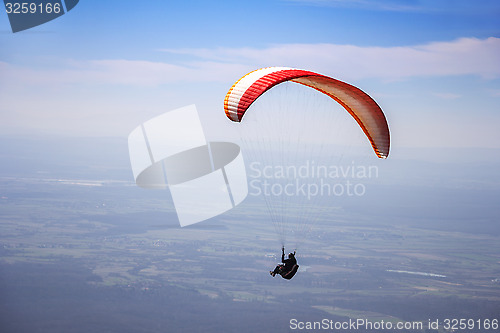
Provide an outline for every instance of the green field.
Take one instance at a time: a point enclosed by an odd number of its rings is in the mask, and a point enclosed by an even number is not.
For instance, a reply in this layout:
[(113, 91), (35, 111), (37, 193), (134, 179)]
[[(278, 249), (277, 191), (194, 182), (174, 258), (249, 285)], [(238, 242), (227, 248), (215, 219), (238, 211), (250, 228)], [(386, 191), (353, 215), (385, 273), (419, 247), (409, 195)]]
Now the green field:
[[(121, 184), (85, 187), (58, 183), (17, 182), (2, 184), (0, 239), (1, 261), (4, 265), (25, 264), (57, 264), (71, 262), (91, 271), (86, 283), (91, 286), (130, 288), (147, 292), (173, 287), (195, 291), (202, 297), (214, 300), (229, 299), (235, 301), (268, 304), (294, 303), (301, 308), (320, 312), (325, 316), (409, 321), (454, 317), (491, 318), (500, 309), (500, 244), (497, 237), (488, 234), (433, 230), (389, 223), (372, 222), (369, 218), (354, 221), (348, 214), (332, 208), (332, 214), (317, 223), (313, 229), (303, 240), (297, 254), (298, 260), (303, 269), (290, 281), (270, 277), (269, 272), (279, 260), (280, 246), (266, 212), (259, 208), (259, 203), (250, 200), (228, 214), (201, 224), (185, 228), (178, 227), (174, 211), (163, 201), (133, 187)], [(28, 190), (37, 192), (30, 197), (22, 197)]]

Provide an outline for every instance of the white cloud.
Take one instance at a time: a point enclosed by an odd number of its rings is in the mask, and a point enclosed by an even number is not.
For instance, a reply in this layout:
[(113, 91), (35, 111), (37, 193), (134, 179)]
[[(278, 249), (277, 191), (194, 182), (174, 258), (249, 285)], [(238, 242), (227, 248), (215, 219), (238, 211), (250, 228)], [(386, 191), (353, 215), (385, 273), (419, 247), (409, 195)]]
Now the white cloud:
[(289, 3), (321, 7), (337, 7), (376, 11), (412, 12), (444, 12), (448, 13), (453, 12), (469, 13), (473, 12), (496, 11), (500, 8), (499, 2), (495, 0), (482, 0), (479, 6), (477, 2), (466, 0), (450, 0), (446, 1), (426, 0), (417, 0), (419, 1), (409, 0), (405, 1), (399, 0), (283, 0)]
[(457, 99), (463, 97), (459, 94), (451, 93), (441, 93), (435, 92), (437, 93), (433, 93), (433, 95), (442, 99), (449, 100)]
[(163, 84), (186, 82), (219, 82), (234, 79), (234, 73), (241, 73), (252, 69), (250, 67), (238, 64), (231, 64), (209, 61), (197, 61), (187, 64), (179, 65), (163, 62), (156, 62), (140, 60), (108, 59), (104, 60), (76, 61), (67, 61), (59, 68), (42, 69), (15, 65), (0, 61), (0, 87), (6, 87), (16, 85), (36, 86), (41, 84), (46, 85), (52, 85), (73, 83), (78, 84), (101, 84), (141, 86), (157, 86)]
[(67, 61), (59, 68), (40, 68), (17, 66), (0, 61), (0, 86), (19, 84), (23, 85), (78, 84), (100, 84), (150, 86), (180, 82), (231, 82), (247, 72), (261, 67), (274, 66), (287, 66), (308, 69), (349, 81), (366, 78), (374, 78), (384, 80), (397, 80), (415, 77), (474, 75), (489, 79), (500, 77), (500, 38), (491, 37), (487, 39), (464, 38), (449, 42), (437, 42), (423, 45), (400, 47), (365, 47), (349, 45), (321, 44), (293, 44), (277, 45), (262, 49), (250, 48), (184, 49), (168, 49), (163, 51), (184, 56), (185, 60), (180, 63), (158, 62), (139, 60), (111, 59), (82, 61)]
[(422, 10), (422, 6), (414, 3), (405, 3), (399, 0), (287, 0), (288, 2), (293, 3), (322, 7), (342, 7), (364, 9), (370, 10), (397, 11), (411, 11)]
[(313, 70), (339, 77), (354, 79), (363, 78), (378, 78), (386, 80), (402, 79), (410, 77), (462, 75), (478, 75), (484, 78), (495, 78), (500, 77), (500, 38), (491, 37), (487, 39), (465, 38), (449, 42), (437, 42), (423, 45), (400, 47), (364, 47), (349, 45), (321, 44), (296, 44), (278, 45), (263, 49), (252, 49), (248, 48), (234, 49), (221, 48), (217, 49), (188, 49), (164, 50), (168, 52), (217, 61), (215, 62), (253, 64), (254, 68), (278, 65), (295, 67)]
[[(59, 67), (45, 67), (38, 64), (22, 65), (0, 62), (0, 115), (2, 119), (1, 130), (16, 131), (23, 128), (48, 130), (86, 135), (125, 135), (141, 122), (167, 110), (196, 102), (202, 111), (199, 115), (223, 124), (226, 120), (221, 110), (223, 97), (232, 83), (247, 72), (262, 67), (279, 65), (309, 69), (353, 83), (364, 78), (372, 79), (372, 88), (382, 81), (407, 80), (411, 87), (411, 78), (444, 77), (456, 76), (463, 84), (447, 87), (445, 91), (434, 90), (434, 96), (442, 99), (435, 113), (447, 120), (458, 104), (466, 106), (473, 102), (467, 92), (469, 75), (488, 80), (500, 78), (500, 37), (486, 39), (464, 38), (453, 41), (401, 47), (363, 47), (351, 45), (313, 44), (274, 45), (266, 48), (166, 49), (165, 58), (184, 59), (180, 61), (158, 61), (115, 59), (91, 60), (58, 60)], [(375, 98), (380, 98), (388, 115), (398, 123), (394, 128), (416, 127), (418, 123), (427, 125), (428, 110), (425, 115), (421, 112), (430, 106), (425, 98), (414, 99), (414, 91), (401, 91), (405, 85), (397, 83), (395, 90), (374, 89)], [(492, 119), (488, 124), (478, 123), (474, 139), (462, 137), (466, 144), (479, 146), (498, 145), (499, 140), (492, 141), (483, 133), (494, 133), (484, 128), (496, 124)], [(492, 100), (484, 100), (480, 111), (492, 113), (497, 108), (498, 80), (491, 80), (482, 86), (488, 86), (487, 94)], [(462, 133), (462, 127), (472, 122), (469, 118), (478, 116), (463, 111), (448, 128), (455, 133)], [(397, 142), (416, 140), (411, 131), (403, 131)], [(433, 142), (442, 142), (437, 134), (428, 139)], [(212, 127), (214, 132), (222, 125), (218, 123)], [(450, 104), (459, 97), (460, 103)]]

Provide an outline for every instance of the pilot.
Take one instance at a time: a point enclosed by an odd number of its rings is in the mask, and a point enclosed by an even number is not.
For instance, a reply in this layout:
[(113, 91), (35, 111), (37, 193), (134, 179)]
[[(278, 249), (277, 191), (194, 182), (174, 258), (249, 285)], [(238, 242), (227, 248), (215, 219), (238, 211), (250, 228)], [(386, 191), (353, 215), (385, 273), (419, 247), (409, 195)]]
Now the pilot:
[(298, 268), (297, 261), (295, 257), (295, 250), (293, 253), (289, 253), (287, 259), (285, 259), (285, 250), (283, 246), (282, 248), (282, 252), (281, 261), (283, 263), (277, 265), (274, 271), (270, 271), (270, 275), (274, 277), (277, 274), (281, 275), (282, 277), (287, 279), (291, 279), (296, 272)]

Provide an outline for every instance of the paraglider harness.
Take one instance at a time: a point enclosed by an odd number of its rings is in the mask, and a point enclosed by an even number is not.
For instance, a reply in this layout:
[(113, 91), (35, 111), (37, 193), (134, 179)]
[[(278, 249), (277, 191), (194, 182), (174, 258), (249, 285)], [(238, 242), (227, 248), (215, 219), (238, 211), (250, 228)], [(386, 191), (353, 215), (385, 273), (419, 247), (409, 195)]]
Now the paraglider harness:
[(297, 272), (299, 267), (299, 265), (295, 264), (290, 271), (281, 273), (282, 278), (290, 280)]

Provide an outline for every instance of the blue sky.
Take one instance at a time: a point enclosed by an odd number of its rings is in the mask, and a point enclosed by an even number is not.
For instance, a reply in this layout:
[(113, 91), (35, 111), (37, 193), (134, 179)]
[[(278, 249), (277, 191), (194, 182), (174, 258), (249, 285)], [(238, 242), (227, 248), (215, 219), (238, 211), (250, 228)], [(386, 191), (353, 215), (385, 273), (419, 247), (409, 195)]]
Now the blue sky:
[(116, 136), (126, 138), (131, 130), (144, 121), (169, 110), (193, 103), (197, 105), (208, 139), (230, 139), (234, 134), (222, 110), (222, 100), (233, 82), (249, 71), (265, 66), (290, 66), (316, 71), (354, 84), (373, 96), (382, 107), (389, 120), (394, 147), (475, 147), (500, 148), (500, 31), (500, 1), (406, 1), (384, 0), (377, 1), (309, 0), (233, 2), (223, 1), (81, 1), (73, 10), (56, 20), (23, 32), (11, 33), (6, 13), (0, 14), (0, 130), (5, 134), (28, 135)]

